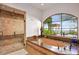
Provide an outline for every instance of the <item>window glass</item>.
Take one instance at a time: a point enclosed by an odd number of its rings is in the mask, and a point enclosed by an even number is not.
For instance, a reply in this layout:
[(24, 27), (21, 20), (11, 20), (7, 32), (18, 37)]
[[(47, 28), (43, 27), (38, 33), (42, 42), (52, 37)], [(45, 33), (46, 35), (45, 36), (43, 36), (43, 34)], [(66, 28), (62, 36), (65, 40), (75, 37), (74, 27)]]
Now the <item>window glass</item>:
[(78, 28), (76, 27), (78, 27), (77, 23), (78, 23), (77, 17), (74, 16), (70, 14), (62, 13), (58, 13), (60, 14), (56, 14), (52, 16), (47, 18), (44, 23), (44, 26), (43, 33), (49, 35), (53, 35), (60, 36), (69, 37), (73, 38), (71, 37), (76, 37), (76, 39), (78, 35), (77, 32)]

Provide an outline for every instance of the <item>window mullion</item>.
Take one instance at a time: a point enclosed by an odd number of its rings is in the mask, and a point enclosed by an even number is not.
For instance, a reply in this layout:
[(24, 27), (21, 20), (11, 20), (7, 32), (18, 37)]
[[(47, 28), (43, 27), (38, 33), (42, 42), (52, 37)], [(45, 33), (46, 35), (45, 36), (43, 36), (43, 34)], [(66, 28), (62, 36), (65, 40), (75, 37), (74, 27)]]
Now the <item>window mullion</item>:
[(62, 12), (61, 14), (61, 37), (62, 35)]

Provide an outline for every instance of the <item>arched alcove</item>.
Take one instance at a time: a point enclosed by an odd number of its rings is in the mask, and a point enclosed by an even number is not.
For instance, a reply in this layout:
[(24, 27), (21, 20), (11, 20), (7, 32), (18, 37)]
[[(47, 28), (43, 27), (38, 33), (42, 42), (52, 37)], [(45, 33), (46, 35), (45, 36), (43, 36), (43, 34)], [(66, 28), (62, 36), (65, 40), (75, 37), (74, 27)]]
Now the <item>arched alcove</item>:
[(73, 37), (78, 38), (78, 18), (75, 16), (71, 14), (65, 13), (59, 13), (55, 14), (51, 16), (50, 16), (46, 18), (48, 19), (44, 20), (43, 25), (43, 30), (42, 35), (46, 36), (50, 35), (61, 36), (72, 38)]

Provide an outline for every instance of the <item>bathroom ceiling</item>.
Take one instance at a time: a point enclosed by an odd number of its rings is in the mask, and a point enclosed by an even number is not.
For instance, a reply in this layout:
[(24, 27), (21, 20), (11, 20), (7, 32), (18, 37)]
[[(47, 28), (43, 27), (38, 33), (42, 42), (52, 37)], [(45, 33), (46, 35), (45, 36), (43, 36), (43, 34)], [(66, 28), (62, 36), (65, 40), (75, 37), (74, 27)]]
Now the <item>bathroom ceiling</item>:
[(29, 3), (27, 4), (33, 7), (44, 11), (44, 10), (53, 9), (53, 7), (56, 8), (54, 7), (58, 7), (61, 6), (59, 7), (67, 6), (65, 7), (70, 6), (76, 7), (79, 6), (79, 3)]
[(47, 3), (41, 3), (43, 4), (39, 3), (30, 3), (28, 4), (38, 9), (43, 10), (43, 11), (51, 8), (51, 7), (55, 7), (54, 6), (51, 2), (51, 4)]
[(55, 8), (60, 7), (68, 7), (66, 6), (70, 7), (68, 6), (72, 7), (71, 6), (75, 7), (79, 7), (79, 3), (15, 3), (12, 5), (16, 5), (24, 7), (29, 6), (40, 10), (44, 11)]

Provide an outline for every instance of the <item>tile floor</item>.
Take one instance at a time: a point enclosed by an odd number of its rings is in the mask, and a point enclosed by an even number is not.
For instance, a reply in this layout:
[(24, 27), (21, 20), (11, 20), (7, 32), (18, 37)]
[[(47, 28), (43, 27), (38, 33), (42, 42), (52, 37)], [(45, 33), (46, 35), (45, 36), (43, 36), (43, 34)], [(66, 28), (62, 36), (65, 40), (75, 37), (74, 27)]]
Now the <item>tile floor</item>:
[(15, 51), (8, 54), (6, 55), (27, 55), (29, 53), (25, 51), (27, 50), (22, 49), (21, 50)]

